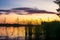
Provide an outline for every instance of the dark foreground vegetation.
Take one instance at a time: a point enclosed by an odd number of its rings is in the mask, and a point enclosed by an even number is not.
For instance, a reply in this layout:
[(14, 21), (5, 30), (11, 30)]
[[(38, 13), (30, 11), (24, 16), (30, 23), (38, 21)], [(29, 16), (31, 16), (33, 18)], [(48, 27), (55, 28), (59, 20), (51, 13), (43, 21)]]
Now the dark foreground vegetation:
[[(32, 25), (29, 23), (26, 25), (22, 25), (25, 26), (25, 40), (60, 40), (60, 22), (58, 21), (53, 21), (51, 22), (43, 22), (39, 25)], [(9, 24), (3, 24), (1, 25), (0, 23), (0, 26), (4, 25), (3, 26), (9, 25), (8, 26), (11, 25), (9, 26), (13, 25), (11, 26), (15, 25), (16, 27), (19, 26), (23, 26), (18, 24), (12, 24), (14, 25), (11, 24), (7, 25)], [(5, 38), (8, 39), (8, 38), (9, 37)], [(19, 40), (18, 37), (17, 39)], [(13, 40), (14, 40), (14, 39), (13, 38)]]
[(46, 40), (60, 40), (60, 22), (58, 21), (55, 21), (51, 22), (46, 22), (42, 23), (42, 27), (44, 28), (46, 37)]
[[(60, 40), (60, 22), (58, 21), (54, 21), (50, 22), (42, 22), (42, 24), (40, 25), (35, 26), (34, 24), (34, 27), (29, 27), (27, 28), (28, 32), (27, 30), (28, 34), (27, 32), (28, 37), (27, 40)], [(31, 31), (34, 30), (34, 32)], [(31, 36), (35, 35), (34, 36), (34, 37)]]

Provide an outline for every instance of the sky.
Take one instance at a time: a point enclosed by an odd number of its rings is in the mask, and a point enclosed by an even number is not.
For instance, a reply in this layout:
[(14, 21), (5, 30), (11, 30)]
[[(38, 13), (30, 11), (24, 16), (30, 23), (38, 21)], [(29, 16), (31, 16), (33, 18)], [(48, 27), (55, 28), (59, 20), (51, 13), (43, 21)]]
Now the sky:
[(0, 9), (8, 9), (20, 7), (28, 7), (37, 8), (41, 10), (45, 10), (49, 11), (56, 12), (56, 9), (58, 9), (58, 5), (53, 2), (54, 1), (56, 0), (0, 0)]

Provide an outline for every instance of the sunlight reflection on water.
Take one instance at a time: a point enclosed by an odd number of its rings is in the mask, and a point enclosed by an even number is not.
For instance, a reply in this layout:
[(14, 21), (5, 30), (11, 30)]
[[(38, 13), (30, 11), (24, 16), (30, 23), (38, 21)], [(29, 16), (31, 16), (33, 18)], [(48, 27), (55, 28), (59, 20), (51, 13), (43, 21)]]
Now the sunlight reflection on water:
[(8, 36), (9, 38), (20, 37), (18, 36), (22, 37), (25, 37), (25, 27), (21, 27), (23, 26), (19, 27), (0, 27), (0, 36)]

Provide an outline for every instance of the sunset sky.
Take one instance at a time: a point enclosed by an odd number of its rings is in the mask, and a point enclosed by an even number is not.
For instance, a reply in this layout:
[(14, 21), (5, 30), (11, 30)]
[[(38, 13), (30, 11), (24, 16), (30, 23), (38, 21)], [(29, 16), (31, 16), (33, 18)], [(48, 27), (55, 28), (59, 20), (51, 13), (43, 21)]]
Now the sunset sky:
[[(40, 24), (42, 22), (60, 21), (60, 17), (57, 15), (56, 14), (52, 14), (52, 13), (49, 14), (49, 13), (34, 13), (35, 14), (19, 15), (17, 13), (11, 12), (7, 15), (5, 14), (0, 15), (0, 23), (4, 23), (4, 21), (5, 21), (5, 23), (10, 23), (12, 24), (18, 22), (16, 20), (17, 20), (17, 18), (20, 19), (18, 21), (20, 24), (28, 24), (29, 22), (31, 22), (31, 24), (35, 24), (36, 25), (36, 24)], [(55, 1), (55, 0), (0, 0), (0, 9), (11, 9), (11, 8), (18, 8), (18, 7), (31, 7), (31, 8), (37, 8), (41, 10), (47, 10), (47, 11), (56, 12), (56, 9), (58, 9), (58, 5), (53, 2), (53, 1)], [(7, 32), (9, 37), (16, 37), (17, 36), (17, 32), (18, 32), (17, 28), (9, 27), (7, 28)], [(5, 27), (0, 27), (0, 36), (8, 35), (6, 33)], [(24, 27), (21, 28), (19, 27), (19, 34), (20, 36), (25, 36), (25, 28)], [(22, 14), (26, 14), (23, 11)], [(12, 34), (12, 32), (15, 32)], [(5, 18), (7, 19), (5, 20)], [(13, 30), (13, 29), (15, 29)], [(3, 30), (4, 29), (4, 30)], [(2, 31), (1, 31), (2, 30)], [(3, 31), (4, 31), (4, 32)]]
[(19, 7), (29, 7), (38, 8), (42, 10), (44, 10), (56, 12), (57, 7), (58, 9), (58, 5), (57, 5), (52, 1), (56, 1), (54, 0), (0, 0), (0, 9), (7, 9)]
[[(36, 14), (32, 14), (32, 15), (18, 15), (19, 14), (11, 13), (8, 15), (3, 14), (3, 15), (0, 15), (0, 23), (4, 23), (3, 21), (4, 21), (4, 18), (6, 17), (6, 22), (5, 23), (12, 23), (13, 24), (13, 23), (16, 23), (17, 16), (19, 18), (19, 23), (21, 23), (21, 24), (27, 24), (28, 23), (31, 22), (31, 24), (40, 24), (42, 21), (44, 22), (45, 21), (45, 22), (51, 22), (51, 21), (60, 21), (60, 19), (59, 16), (57, 16), (56, 14), (46, 14), (45, 12), (44, 14), (38, 14), (36, 13)], [(6, 31), (6, 27), (0, 27), (0, 36), (5, 36), (8, 35), (10, 38), (17, 37), (18, 35), (17, 35), (19, 33), (19, 36), (24, 37), (25, 36), (25, 28), (24, 27), (19, 27), (17, 28), (17, 27), (7, 27), (7, 31)], [(8, 32), (6, 33), (6, 32)], [(2, 30), (2, 31), (1, 30)], [(19, 31), (18, 31), (19, 30)], [(4, 32), (3, 32), (4, 31)], [(8, 34), (7, 34), (8, 33)]]
[[(31, 24), (36, 24), (34, 25), (39, 24), (40, 24), (40, 22), (44, 21), (48, 22), (57, 20), (58, 22), (60, 20), (59, 16), (58, 16), (55, 14), (45, 14), (47, 13), (41, 14), (43, 13), (37, 14), (38, 13), (25, 15), (20, 15), (13, 13), (11, 13), (7, 15), (4, 14), (0, 15), (0, 23), (4, 23), (4, 21), (6, 16), (6, 22), (5, 23), (13, 23), (11, 24), (16, 23), (18, 22), (16, 21), (19, 21), (20, 24), (29, 24), (27, 23), (31, 22)], [(18, 18), (19, 20), (16, 19)]]

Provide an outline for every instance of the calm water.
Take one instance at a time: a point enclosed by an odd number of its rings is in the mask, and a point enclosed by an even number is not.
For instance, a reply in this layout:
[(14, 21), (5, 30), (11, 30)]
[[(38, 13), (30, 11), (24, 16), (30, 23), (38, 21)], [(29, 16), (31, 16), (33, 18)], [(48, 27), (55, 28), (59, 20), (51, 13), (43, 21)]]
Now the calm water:
[(9, 39), (8, 40), (10, 39), (13, 40), (11, 39), (15, 40), (19, 40), (17, 39), (24, 40), (25, 40), (25, 27), (23, 26), (19, 27), (0, 27), (0, 40), (3, 39), (7, 39), (5, 40)]
[(5, 27), (7, 26), (1, 27), (0, 25), (0, 40), (2, 39), (5, 40), (38, 40), (43, 39), (41, 40), (45, 39), (45, 33), (43, 32), (45, 32), (41, 26), (40, 25), (34, 26), (36, 25), (32, 26), (31, 25), (29, 26), (24, 26), (16, 27), (10, 26), (12, 27)]

